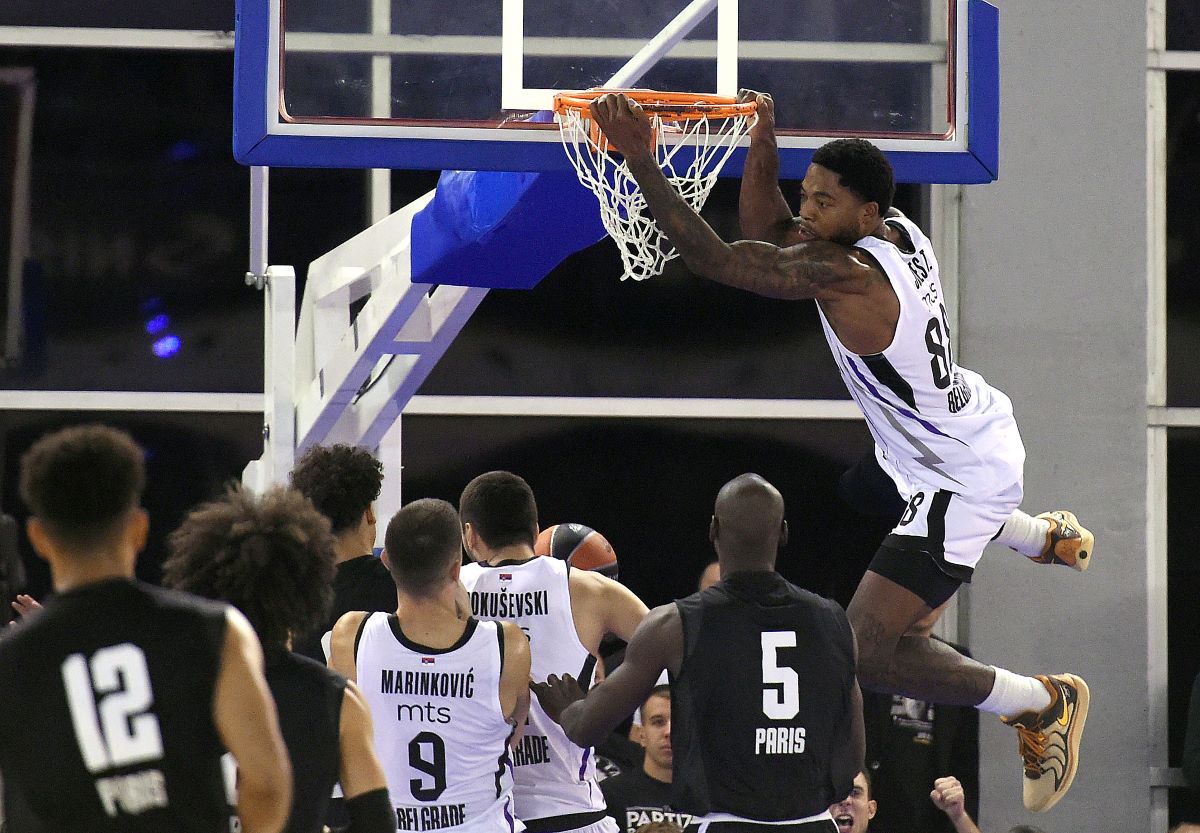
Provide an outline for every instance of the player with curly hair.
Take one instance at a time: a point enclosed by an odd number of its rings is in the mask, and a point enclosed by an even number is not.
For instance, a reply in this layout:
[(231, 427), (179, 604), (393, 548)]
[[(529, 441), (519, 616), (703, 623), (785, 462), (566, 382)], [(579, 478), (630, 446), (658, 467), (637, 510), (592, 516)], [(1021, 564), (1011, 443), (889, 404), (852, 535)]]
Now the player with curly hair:
[(384, 775), (374, 751), (372, 721), (363, 697), (353, 683), (317, 662), (288, 651), (292, 634), (306, 632), (326, 617), (333, 594), (330, 586), (335, 572), (335, 546), (329, 523), (304, 496), (293, 490), (275, 489), (260, 498), (235, 486), (220, 499), (194, 509), (169, 539), (170, 555), (164, 566), (164, 583), (178, 589), (229, 602), (243, 612), (260, 637), (266, 657), (266, 677), (277, 705), (283, 736), (293, 763), (294, 793), (287, 833), (319, 833), (327, 817), (333, 785), (341, 782), (353, 833), (382, 833), (395, 829)]
[(290, 475), (291, 486), (310, 500), (319, 512), (328, 519), (335, 539), (336, 574), (333, 580), (333, 604), (328, 614), (319, 621), (311, 633), (297, 635), (294, 645), (295, 652), (325, 662), (328, 656), (326, 637), (339, 617), (349, 611), (394, 611), (397, 601), (395, 585), (386, 567), (373, 554), (377, 524), (374, 504), (380, 493), (383, 478), (382, 465), (372, 454), (364, 449), (342, 444), (312, 447), (297, 463)]
[(291, 798), (288, 759), (263, 671), (262, 651), (244, 616), (230, 606), (137, 582), (134, 566), (147, 538), (150, 517), (140, 503), (146, 480), (144, 452), (127, 433), (97, 424), (56, 431), (38, 440), (20, 461), (20, 491), (32, 513), (27, 528), (34, 550), (49, 563), (56, 593), (42, 607), (28, 599), (32, 613), (7, 631), (0, 648), (0, 767), (4, 774), (6, 822), (11, 830), (43, 830), (70, 833), (137, 830), (152, 833), (228, 829), (228, 810), (220, 760), (227, 749), (242, 772), (238, 809), (245, 833), (280, 833)]

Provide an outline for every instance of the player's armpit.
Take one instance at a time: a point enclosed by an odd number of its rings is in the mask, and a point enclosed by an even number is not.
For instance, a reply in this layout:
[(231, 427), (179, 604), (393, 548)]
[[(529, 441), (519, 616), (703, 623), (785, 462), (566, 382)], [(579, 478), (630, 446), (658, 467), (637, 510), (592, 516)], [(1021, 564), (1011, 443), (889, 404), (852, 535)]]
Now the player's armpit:
[(347, 680), (340, 717), (339, 733), (340, 765), (339, 779), (345, 796), (349, 799), (374, 790), (386, 789), (386, 777), (375, 752), (371, 716), (361, 693), (353, 682)]
[(329, 667), (341, 674), (351, 681), (356, 681), (356, 669), (355, 642), (364, 619), (371, 614), (363, 611), (351, 611), (340, 617), (334, 626), (331, 639)]
[(572, 569), (569, 574), (571, 606), (580, 642), (593, 654), (597, 653), (602, 637), (611, 633), (626, 641), (630, 639), (649, 610), (644, 603), (625, 586), (599, 573), (585, 570)]
[(629, 642), (649, 612), (648, 606), (628, 588), (616, 581), (603, 576), (598, 576), (602, 581), (602, 598), (605, 632), (613, 634), (624, 641)]
[(522, 737), (530, 705), (531, 657), (529, 639), (514, 622), (501, 622), (504, 641), (504, 664), (500, 681), (500, 700), (502, 712), (515, 728), (508, 742), (514, 747), (519, 743)]
[(220, 669), (215, 689), (213, 706), (214, 722), (223, 743), (233, 756), (238, 768), (238, 814), (244, 833), (279, 833), (286, 823), (290, 812), (292, 785), (291, 767), (278, 724), (275, 705), (263, 673), (263, 656), (257, 636), (243, 615), (231, 607), (227, 613), (227, 622)]

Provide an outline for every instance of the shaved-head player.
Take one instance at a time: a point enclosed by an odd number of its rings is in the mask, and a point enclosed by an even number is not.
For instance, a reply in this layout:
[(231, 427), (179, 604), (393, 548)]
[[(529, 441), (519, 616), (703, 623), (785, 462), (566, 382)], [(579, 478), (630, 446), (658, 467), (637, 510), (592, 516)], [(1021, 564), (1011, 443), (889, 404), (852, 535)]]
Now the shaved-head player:
[[(648, 611), (644, 603), (622, 585), (597, 572), (570, 568), (564, 560), (535, 556), (534, 548), (538, 534), (537, 504), (528, 482), (511, 472), (495, 471), (477, 476), (464, 487), (459, 506), (462, 543), (475, 562), (463, 567), (461, 575), (476, 616), (488, 619), (511, 619), (529, 635), (534, 681), (562, 672), (589, 677), (603, 638), (609, 633), (628, 641)], [(524, 739), (514, 752), (516, 810), (529, 833), (616, 833), (616, 823), (606, 814), (603, 796), (597, 782), (594, 746), (603, 736), (583, 745), (572, 742), (534, 703)]]
[(693, 272), (711, 280), (773, 298), (816, 301), (825, 336), (847, 388), (864, 415), (876, 444), (876, 457), (907, 507), (877, 553), (847, 610), (859, 639), (861, 680), (868, 688), (951, 705), (970, 705), (998, 715), (1017, 729), (1024, 768), (1024, 802), (1031, 811), (1048, 810), (1065, 794), (1074, 778), (1089, 701), (1087, 684), (1075, 674), (1025, 676), (978, 662), (933, 639), (918, 624), (943, 607), (961, 584), (969, 581), (986, 545), (995, 538), (1036, 561), (1086, 569), (1092, 554), (1093, 536), (1066, 510), (1032, 517), (1020, 511), (1025, 452), (1008, 397), (956, 362), (936, 257), (926, 235), (891, 205), (895, 189), (891, 163), (877, 147), (862, 139), (840, 139), (816, 149), (800, 190), (800, 215), (794, 218), (778, 184), (779, 161), (771, 97), (743, 90), (741, 98), (758, 102), (741, 188), (739, 219), (746, 239), (727, 245), (671, 186), (653, 156), (649, 119), (624, 94), (605, 94), (591, 103), (591, 116), (614, 146), (626, 149), (625, 160), (658, 224)]
[(837, 829), (827, 808), (850, 792), (855, 775), (862, 769), (865, 744), (860, 693), (854, 674), (854, 638), (844, 612), (835, 603), (793, 586), (774, 571), (777, 551), (788, 540), (783, 499), (777, 490), (759, 475), (745, 474), (724, 485), (717, 497), (709, 532), (721, 569), (722, 581), (703, 591), (651, 611), (630, 642), (623, 664), (585, 697), (574, 679), (554, 677), (533, 687), (543, 708), (577, 744), (594, 742), (636, 709), (654, 688), (663, 669), (670, 673), (672, 706), (673, 808), (692, 815), (692, 824), (717, 823), (729, 833), (833, 833)]
[(398, 829), (455, 833), (512, 833), (516, 829), (510, 744), (519, 740), (529, 708), (530, 653), (527, 637), (512, 622), (479, 621), (467, 610), (460, 582), (461, 548), (457, 511), (445, 501), (423, 498), (403, 506), (388, 523), (383, 558), (395, 581), (399, 604), (395, 613), (350, 612), (341, 617), (333, 630), (331, 666), (359, 684), (374, 717), (376, 747), (384, 769)]

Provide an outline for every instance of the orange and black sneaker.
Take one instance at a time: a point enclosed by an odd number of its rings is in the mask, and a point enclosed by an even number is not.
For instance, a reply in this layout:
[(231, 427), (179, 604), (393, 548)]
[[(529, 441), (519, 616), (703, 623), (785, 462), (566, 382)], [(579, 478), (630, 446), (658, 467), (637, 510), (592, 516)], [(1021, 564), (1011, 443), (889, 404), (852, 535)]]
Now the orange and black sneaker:
[(1080, 741), (1089, 706), (1089, 690), (1083, 679), (1071, 674), (1036, 676), (1048, 689), (1052, 698), (1049, 706), (1041, 712), (1029, 712), (1010, 718), (1000, 718), (1016, 728), (1024, 767), (1023, 794), (1024, 805), (1029, 811), (1042, 812), (1050, 809), (1064, 796), (1074, 780), (1077, 771)]
[(1037, 515), (1037, 518), (1047, 520), (1050, 526), (1045, 547), (1040, 555), (1031, 557), (1032, 561), (1043, 564), (1061, 564), (1081, 572), (1088, 568), (1094, 548), (1094, 535), (1080, 524), (1072, 512), (1064, 510), (1057, 510)]

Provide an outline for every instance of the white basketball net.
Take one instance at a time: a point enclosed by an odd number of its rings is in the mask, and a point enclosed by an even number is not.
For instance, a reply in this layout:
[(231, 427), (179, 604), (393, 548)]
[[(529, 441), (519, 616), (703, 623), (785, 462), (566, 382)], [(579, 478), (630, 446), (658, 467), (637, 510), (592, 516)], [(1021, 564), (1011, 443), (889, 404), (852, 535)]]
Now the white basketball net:
[[(661, 274), (667, 262), (679, 254), (648, 214), (646, 200), (622, 157), (613, 157), (606, 138), (593, 139), (588, 111), (571, 108), (558, 116), (562, 142), (582, 184), (591, 189), (598, 197), (603, 225), (618, 245), (625, 271), (622, 279), (642, 280)], [(720, 171), (740, 138), (745, 135), (757, 119), (757, 115), (704, 116), (678, 120), (667, 114), (650, 113), (649, 117), (654, 134), (656, 158), (668, 180), (696, 212), (700, 211), (709, 195)], [(685, 145), (696, 149), (693, 159), (675, 159)], [(687, 166), (679, 171), (675, 166), (677, 161)]]

